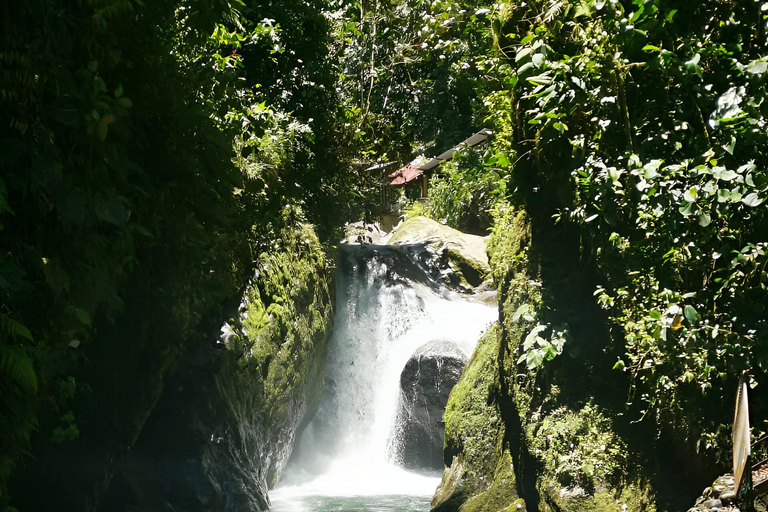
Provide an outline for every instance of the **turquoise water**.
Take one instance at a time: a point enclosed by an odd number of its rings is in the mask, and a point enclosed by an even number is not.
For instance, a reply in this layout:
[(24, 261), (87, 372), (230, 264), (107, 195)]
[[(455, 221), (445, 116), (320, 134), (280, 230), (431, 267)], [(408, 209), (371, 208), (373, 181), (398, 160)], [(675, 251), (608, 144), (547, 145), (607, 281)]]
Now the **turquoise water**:
[(273, 500), (271, 511), (276, 512), (429, 512), (431, 496), (383, 495), (385, 496), (361, 496), (347, 497), (325, 496), (308, 496), (294, 499), (282, 500)]

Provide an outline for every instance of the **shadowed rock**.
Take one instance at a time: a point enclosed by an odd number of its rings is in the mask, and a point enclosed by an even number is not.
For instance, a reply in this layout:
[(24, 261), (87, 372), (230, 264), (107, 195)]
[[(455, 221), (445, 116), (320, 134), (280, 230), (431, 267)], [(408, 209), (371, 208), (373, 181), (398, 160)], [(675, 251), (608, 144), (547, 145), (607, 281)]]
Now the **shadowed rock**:
[(443, 415), (449, 394), (459, 378), (467, 359), (463, 352), (452, 342), (437, 340), (428, 343), (417, 350), (405, 365), (400, 378), (401, 395), (398, 416), (398, 437), (396, 444), (398, 459), (404, 467), (412, 469), (443, 469), (443, 446), (444, 430)]

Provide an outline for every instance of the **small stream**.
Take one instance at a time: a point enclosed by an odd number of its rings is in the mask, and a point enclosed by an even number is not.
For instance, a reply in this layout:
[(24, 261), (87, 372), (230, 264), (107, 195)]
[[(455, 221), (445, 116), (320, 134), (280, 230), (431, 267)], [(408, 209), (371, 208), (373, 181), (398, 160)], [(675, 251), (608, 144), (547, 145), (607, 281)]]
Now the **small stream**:
[(337, 277), (337, 301), (335, 327), (329, 352), (324, 393), (318, 412), (303, 433), (278, 486), (270, 494), (272, 510), (281, 512), (378, 511), (427, 512), (442, 472), (436, 468), (418, 473), (406, 471), (398, 465), (394, 451), (398, 441), (396, 420), (400, 394), (400, 374), (409, 358), (419, 347), (433, 340), (451, 341), (468, 357), (482, 333), (498, 317), (495, 306), (471, 301), (459, 295), (401, 276), (418, 274), (412, 270), (392, 268), (398, 261), (390, 256), (394, 249), (383, 246), (349, 246), (342, 248)]

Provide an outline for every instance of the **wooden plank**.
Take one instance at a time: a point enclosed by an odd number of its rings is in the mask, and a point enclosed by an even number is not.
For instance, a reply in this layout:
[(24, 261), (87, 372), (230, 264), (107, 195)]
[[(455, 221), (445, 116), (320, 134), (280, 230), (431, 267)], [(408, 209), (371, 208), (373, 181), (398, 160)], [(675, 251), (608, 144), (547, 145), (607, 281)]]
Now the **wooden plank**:
[(747, 470), (751, 470), (748, 466), (748, 462), (751, 451), (751, 442), (749, 422), (749, 413), (747, 393), (747, 382), (746, 373), (741, 376), (737, 393), (733, 427), (732, 432), (733, 456), (733, 472), (736, 485), (736, 489), (737, 495), (741, 495), (747, 475)]

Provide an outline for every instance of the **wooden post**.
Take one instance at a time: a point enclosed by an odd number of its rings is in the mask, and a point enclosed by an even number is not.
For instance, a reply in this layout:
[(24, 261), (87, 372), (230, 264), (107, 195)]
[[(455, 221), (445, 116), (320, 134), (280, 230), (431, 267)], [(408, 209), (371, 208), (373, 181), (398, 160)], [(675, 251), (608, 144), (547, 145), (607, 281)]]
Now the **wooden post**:
[(740, 379), (737, 391), (733, 425), (732, 430), (733, 458), (733, 466), (734, 482), (736, 493), (739, 498), (749, 494), (751, 490), (751, 466), (750, 462), (751, 448), (751, 441), (749, 421), (749, 412), (747, 392), (747, 372), (743, 372)]

